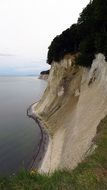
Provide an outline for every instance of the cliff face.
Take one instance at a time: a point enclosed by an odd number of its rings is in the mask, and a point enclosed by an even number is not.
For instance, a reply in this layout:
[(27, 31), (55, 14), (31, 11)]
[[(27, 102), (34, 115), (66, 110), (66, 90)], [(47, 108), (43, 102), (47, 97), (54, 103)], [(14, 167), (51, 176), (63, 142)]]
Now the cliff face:
[(39, 79), (46, 80), (47, 80), (49, 75), (47, 74), (40, 74)]
[(42, 71), (40, 74), (39, 79), (47, 80), (49, 75), (50, 70), (45, 70), (46, 71)]
[(101, 120), (107, 113), (107, 64), (103, 55), (102, 54), (98, 54), (93, 62), (91, 69), (88, 69), (77, 66), (75, 66), (74, 61), (74, 57), (69, 55), (64, 58), (60, 63), (53, 62), (48, 80), (48, 85), (42, 98), (35, 108), (35, 112), (38, 117), (43, 121), (47, 129), (50, 139), (48, 147), (46, 153), (39, 171), (44, 172), (51, 172), (57, 169), (72, 169), (77, 166), (78, 163), (82, 161), (87, 154), (94, 148), (93, 141), (92, 141), (96, 134), (96, 130), (98, 125)]

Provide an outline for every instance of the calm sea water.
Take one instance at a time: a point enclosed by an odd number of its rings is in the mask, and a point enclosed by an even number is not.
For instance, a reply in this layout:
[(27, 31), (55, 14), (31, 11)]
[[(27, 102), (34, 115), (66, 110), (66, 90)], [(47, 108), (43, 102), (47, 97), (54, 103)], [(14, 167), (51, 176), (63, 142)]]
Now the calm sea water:
[(28, 167), (28, 166), (31, 161), (37, 146), (40, 140), (40, 130), (36, 123), (31, 119), (28, 118), (26, 114), (27, 108), (34, 102), (39, 100), (45, 89), (47, 84), (45, 81), (37, 79), (36, 77), (0, 77), (0, 175), (9, 174), (16, 172), (20, 169), (24, 167)]

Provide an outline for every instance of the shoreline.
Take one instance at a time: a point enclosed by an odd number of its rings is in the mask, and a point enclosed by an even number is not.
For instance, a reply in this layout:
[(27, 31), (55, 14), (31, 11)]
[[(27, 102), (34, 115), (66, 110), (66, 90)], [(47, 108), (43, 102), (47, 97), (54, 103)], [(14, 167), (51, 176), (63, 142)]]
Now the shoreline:
[(42, 120), (36, 116), (34, 109), (34, 108), (38, 102), (34, 102), (36, 103), (31, 104), (27, 110), (27, 116), (35, 121), (38, 126), (39, 127), (41, 132), (41, 136), (40, 141), (37, 147), (36, 154), (35, 152), (31, 162), (30, 163), (28, 167), (29, 170), (33, 170), (34, 168), (34, 170), (39, 169), (39, 168), (41, 165), (44, 157), (47, 150), (47, 149), (49, 142), (49, 137), (45, 129), (45, 125), (44, 125)]

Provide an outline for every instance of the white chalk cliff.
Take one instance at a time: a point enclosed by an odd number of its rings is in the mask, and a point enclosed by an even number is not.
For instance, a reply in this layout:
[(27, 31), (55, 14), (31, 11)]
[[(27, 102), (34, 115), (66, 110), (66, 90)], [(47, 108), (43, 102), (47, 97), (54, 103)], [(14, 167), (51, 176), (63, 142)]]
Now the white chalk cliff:
[(90, 149), (94, 148), (93, 142), (93, 138), (95, 137), (98, 124), (105, 115), (107, 115), (107, 63), (103, 54), (97, 54), (95, 60), (94, 59), (90, 69), (85, 68), (75, 65), (74, 56), (69, 55), (64, 57), (59, 63), (55, 62), (52, 63), (51, 69), (48, 80), (48, 84), (43, 96), (39, 103), (35, 107), (35, 113), (42, 121), (45, 125), (50, 138), (47, 150), (44, 157), (41, 165), (39, 169), (40, 172), (52, 172), (57, 169), (73, 169), (79, 163), (90, 153)]
[(41, 75), (37, 78), (44, 80), (47, 80), (49, 75), (47, 74), (39, 74)]

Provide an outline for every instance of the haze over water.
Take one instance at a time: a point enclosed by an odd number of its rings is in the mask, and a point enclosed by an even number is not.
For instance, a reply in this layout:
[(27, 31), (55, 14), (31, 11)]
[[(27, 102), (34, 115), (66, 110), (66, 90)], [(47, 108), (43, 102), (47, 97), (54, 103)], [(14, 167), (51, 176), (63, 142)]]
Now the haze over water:
[(24, 166), (25, 167), (27, 167), (31, 161), (35, 152), (37, 146), (40, 140), (40, 130), (36, 123), (31, 119), (28, 118), (26, 114), (27, 110), (28, 107), (34, 102), (39, 100), (46, 86), (46, 82), (38, 79), (35, 77), (0, 77), (0, 175), (3, 174), (9, 174), (17, 171)]

